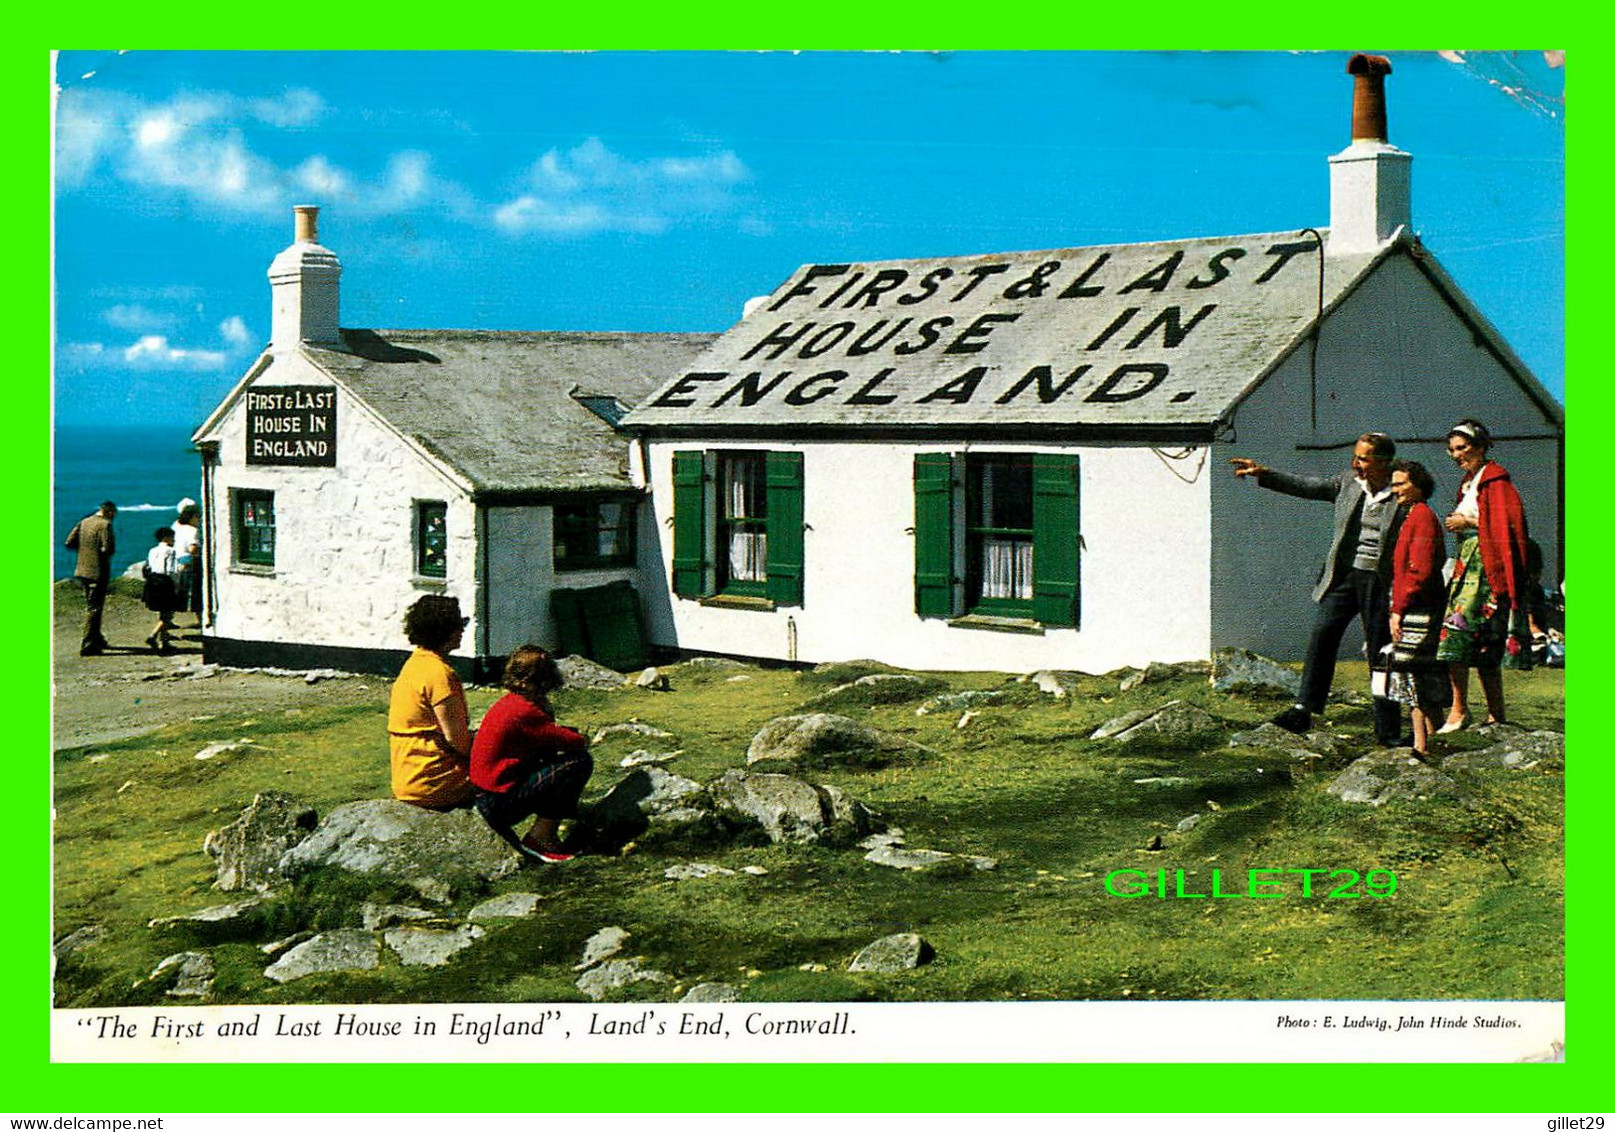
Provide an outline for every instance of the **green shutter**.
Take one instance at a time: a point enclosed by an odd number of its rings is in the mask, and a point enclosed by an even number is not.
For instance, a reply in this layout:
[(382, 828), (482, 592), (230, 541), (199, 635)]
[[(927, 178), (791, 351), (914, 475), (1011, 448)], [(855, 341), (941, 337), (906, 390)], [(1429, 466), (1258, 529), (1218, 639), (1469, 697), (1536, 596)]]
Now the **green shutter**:
[(1078, 625), (1080, 538), (1079, 507), (1079, 462), (1076, 456), (1037, 453), (1033, 459), (1034, 585), (1033, 617), (1044, 625)]
[(916, 454), (914, 463), (915, 526), (915, 609), (920, 617), (948, 617), (954, 614), (953, 577), (953, 538), (954, 458), (948, 453)]
[(803, 483), (803, 457), (801, 452), (769, 452), (766, 458), (767, 596), (778, 605), (799, 606), (803, 604), (804, 534)]
[(703, 595), (705, 575), (705, 507), (704, 456), (702, 452), (673, 452), (673, 591), (677, 596), (698, 597)]

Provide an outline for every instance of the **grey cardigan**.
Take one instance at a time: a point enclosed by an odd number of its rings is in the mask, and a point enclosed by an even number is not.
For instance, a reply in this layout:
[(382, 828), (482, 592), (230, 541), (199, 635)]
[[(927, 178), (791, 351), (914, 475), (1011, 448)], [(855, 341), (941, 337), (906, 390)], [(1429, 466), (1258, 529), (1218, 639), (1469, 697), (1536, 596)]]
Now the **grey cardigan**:
[[(1259, 486), (1284, 494), (1301, 498), (1334, 501), (1334, 522), (1330, 549), (1312, 593), (1314, 602), (1321, 601), (1323, 596), (1350, 567), (1355, 546), (1345, 547), (1344, 543), (1365, 492), (1353, 472), (1347, 471), (1332, 477), (1309, 476), (1268, 470), (1257, 475)], [(1404, 511), (1399, 507), (1388, 508), (1380, 522), (1380, 540), (1381, 552), (1376, 572), (1383, 584), (1389, 587), (1394, 563), (1393, 551)]]

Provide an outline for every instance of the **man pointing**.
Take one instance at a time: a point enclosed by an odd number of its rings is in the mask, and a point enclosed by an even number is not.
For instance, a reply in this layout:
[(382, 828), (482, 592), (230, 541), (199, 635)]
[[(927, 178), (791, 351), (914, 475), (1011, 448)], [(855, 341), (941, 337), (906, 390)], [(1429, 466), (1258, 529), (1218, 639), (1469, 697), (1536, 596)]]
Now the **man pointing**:
[[(1306, 732), (1314, 715), (1323, 713), (1332, 683), (1340, 641), (1353, 618), (1360, 618), (1371, 662), (1389, 641), (1388, 606), (1392, 557), (1400, 520), (1399, 508), (1389, 489), (1391, 463), (1396, 446), (1388, 435), (1373, 432), (1363, 434), (1354, 445), (1350, 470), (1333, 477), (1316, 477), (1278, 472), (1247, 458), (1230, 459), (1236, 478), (1254, 477), (1259, 486), (1299, 498), (1331, 501), (1334, 505), (1333, 534), (1329, 552), (1312, 595), (1318, 607), (1307, 649), (1299, 702), (1274, 718), (1273, 723), (1295, 733)], [(1400, 713), (1395, 701), (1374, 698), (1375, 734), (1382, 745), (1396, 746), (1400, 732)]]

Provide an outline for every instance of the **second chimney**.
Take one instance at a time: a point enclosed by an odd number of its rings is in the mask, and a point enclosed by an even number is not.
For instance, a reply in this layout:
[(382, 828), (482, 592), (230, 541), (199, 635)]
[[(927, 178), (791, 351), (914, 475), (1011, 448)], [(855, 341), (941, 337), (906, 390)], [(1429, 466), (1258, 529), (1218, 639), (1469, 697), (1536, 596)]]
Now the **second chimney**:
[(272, 295), (271, 349), (278, 352), (297, 348), (304, 341), (325, 346), (339, 343), (339, 286), (341, 267), (337, 255), (317, 243), (317, 206), (294, 206), (294, 243), (275, 257), (268, 271)]
[(1411, 227), (1411, 156), (1389, 144), (1384, 79), (1393, 70), (1387, 58), (1357, 53), (1348, 62), (1347, 73), (1354, 77), (1351, 144), (1340, 153), (1329, 157), (1331, 194), (1329, 252), (1333, 254), (1361, 254), (1376, 251), (1401, 228)]

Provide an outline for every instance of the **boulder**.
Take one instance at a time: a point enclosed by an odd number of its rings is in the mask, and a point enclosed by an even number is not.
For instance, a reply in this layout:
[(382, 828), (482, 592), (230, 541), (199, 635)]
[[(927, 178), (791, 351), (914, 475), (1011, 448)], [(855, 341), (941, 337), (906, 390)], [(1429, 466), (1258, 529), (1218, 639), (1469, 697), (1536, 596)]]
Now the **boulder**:
[(1145, 685), (1159, 683), (1186, 676), (1205, 676), (1211, 674), (1212, 666), (1208, 661), (1190, 661), (1174, 663), (1150, 662), (1143, 669), (1135, 670), (1120, 680), (1119, 691), (1124, 693)]
[(189, 913), (151, 919), (147, 926), (153, 929), (167, 929), (179, 926), (206, 927), (231, 925), (241, 922), (264, 903), (263, 897), (252, 897), (245, 900), (212, 906)]
[(186, 951), (166, 956), (142, 983), (169, 983), (164, 992), (168, 997), (204, 997), (211, 991), (216, 975), (216, 965), (212, 956), (206, 952)]
[(1408, 748), (1375, 751), (1358, 759), (1329, 784), (1327, 790), (1345, 802), (1378, 806), (1397, 799), (1418, 799), (1430, 797), (1461, 797), (1456, 785), (1446, 774), (1420, 761)]
[(932, 693), (944, 686), (940, 680), (903, 673), (876, 673), (859, 677), (849, 683), (840, 685), (816, 697), (805, 706), (815, 708), (848, 705), (869, 705), (907, 702)]
[(871, 943), (862, 949), (848, 966), (848, 971), (861, 972), (891, 973), (915, 968), (934, 959), (934, 948), (917, 933), (908, 932), (886, 936)]
[(663, 874), (666, 879), (677, 880), (702, 879), (714, 876), (736, 876), (735, 870), (714, 864), (702, 862), (690, 862), (673, 865), (667, 868)]
[(684, 1003), (726, 1003), (740, 1001), (740, 989), (729, 983), (700, 983), (689, 990), (680, 1001)]
[(291, 879), (317, 867), (332, 867), (409, 884), (429, 900), (456, 891), (475, 889), (516, 872), (521, 861), (471, 808), (438, 813), (390, 799), (350, 802), (331, 811), (311, 835), (282, 856), (279, 867), (282, 874)]
[(757, 824), (774, 843), (821, 843), (833, 845), (851, 844), (872, 831), (879, 822), (865, 806), (834, 787), (820, 787), (786, 775), (731, 770), (706, 787), (718, 817), (733, 825)]
[(635, 769), (611, 788), (589, 812), (589, 823), (599, 828), (631, 836), (652, 827), (664, 830), (684, 829), (702, 824), (710, 818), (710, 805), (701, 784), (654, 766), (644, 766)]
[(630, 959), (611, 959), (584, 972), (577, 981), (577, 989), (596, 1002), (602, 999), (612, 990), (642, 981), (668, 982), (668, 976), (662, 971), (646, 968), (642, 959), (637, 957)]
[(1551, 731), (1530, 731), (1507, 724), (1500, 724), (1478, 731), (1495, 741), (1491, 746), (1450, 755), (1441, 762), (1442, 770), (1532, 769), (1539, 767), (1558, 770), (1564, 768), (1564, 735)]
[(283, 793), (270, 791), (257, 794), (232, 823), (209, 833), (204, 840), (203, 851), (218, 861), (215, 887), (225, 891), (248, 889), (265, 891), (281, 880), (280, 861), (286, 852), (307, 838), (316, 829), (317, 819), (314, 809)]
[(916, 709), (916, 715), (922, 716), (937, 712), (967, 711), (986, 706), (999, 704), (1006, 699), (1006, 693), (998, 690), (968, 690), (960, 692), (941, 694), (933, 697)]
[(565, 688), (590, 688), (603, 689), (618, 688), (624, 685), (626, 677), (621, 673), (580, 656), (573, 655), (559, 658), (556, 663), (563, 677)]
[(596, 746), (619, 737), (630, 737), (636, 743), (647, 746), (670, 746), (676, 744), (676, 737), (671, 733), (655, 726), (635, 721), (609, 725), (598, 730), (592, 738), (592, 745)]
[(375, 933), (353, 929), (342, 929), (319, 934), (287, 951), (273, 964), (264, 971), (265, 977), (282, 984), (319, 973), (373, 970), (380, 965), (380, 945)]
[(1299, 672), (1270, 659), (1244, 649), (1229, 647), (1216, 650), (1212, 655), (1211, 680), (1214, 689), (1223, 692), (1262, 696), (1293, 701), (1300, 694), (1301, 676)]
[(224, 754), (230, 754), (242, 751), (250, 751), (258, 746), (251, 738), (243, 738), (238, 740), (218, 741), (208, 744), (196, 752), (193, 758), (199, 761), (207, 761)]
[(453, 929), (441, 929), (410, 927), (398, 927), (386, 931), (383, 937), (386, 943), (399, 957), (402, 964), (408, 966), (444, 966), (454, 954), (469, 947), (486, 933), (484, 928), (474, 925), (464, 925)]
[(765, 724), (754, 736), (747, 750), (747, 765), (767, 760), (815, 765), (838, 763), (873, 765), (900, 751), (924, 751), (918, 744), (879, 731), (842, 715), (823, 713), (811, 713), (778, 717)]
[(98, 924), (90, 924), (75, 930), (54, 943), (52, 947), (53, 958), (59, 962), (79, 952), (102, 942), (106, 936), (106, 929)]
[(660, 691), (667, 691), (671, 690), (669, 678), (656, 667), (650, 667), (643, 670), (634, 681), (634, 685), (641, 689)]
[(1298, 750), (1326, 755), (1333, 754), (1338, 750), (1336, 740), (1324, 731), (1314, 730), (1298, 735), (1276, 725), (1269, 721), (1261, 724), (1253, 729), (1236, 733), (1229, 738), (1229, 746), (1264, 747), (1285, 750)]
[(865, 856), (865, 860), (888, 867), (912, 871), (926, 871), (948, 862), (961, 862), (980, 872), (997, 868), (996, 858), (966, 855), (927, 849), (908, 848), (898, 845), (876, 845)]
[(692, 669), (725, 670), (749, 668), (753, 666), (733, 658), (717, 656), (697, 656), (688, 658), (681, 662), (684, 667)]
[(1032, 683), (1041, 691), (1058, 699), (1067, 698), (1075, 693), (1084, 674), (1073, 671), (1040, 670), (1023, 678)]
[(1128, 713), (1101, 726), (1090, 737), (1094, 739), (1112, 739), (1121, 743), (1131, 742), (1142, 737), (1158, 734), (1172, 736), (1194, 734), (1221, 726), (1216, 718), (1194, 705), (1181, 700), (1174, 700), (1157, 708)]
[(440, 914), (428, 910), (406, 905), (382, 904), (367, 902), (361, 905), (360, 912), (361, 924), (364, 929), (373, 931), (408, 922), (436, 919)]
[(499, 919), (527, 918), (535, 914), (541, 898), (538, 894), (529, 892), (516, 892), (494, 897), (478, 904), (469, 911), (466, 917), (469, 921), (478, 922)]
[(574, 964), (573, 971), (583, 971), (617, 955), (632, 935), (620, 926), (613, 925), (600, 929), (585, 941), (583, 956), (578, 964)]
[(682, 750), (658, 752), (642, 749), (636, 749), (619, 760), (619, 767), (626, 769), (631, 769), (638, 766), (653, 765), (672, 761), (682, 754)]

